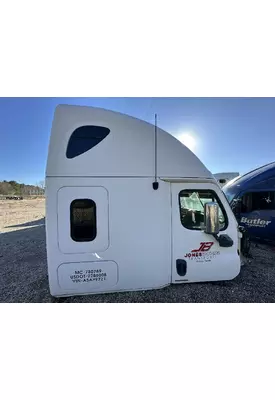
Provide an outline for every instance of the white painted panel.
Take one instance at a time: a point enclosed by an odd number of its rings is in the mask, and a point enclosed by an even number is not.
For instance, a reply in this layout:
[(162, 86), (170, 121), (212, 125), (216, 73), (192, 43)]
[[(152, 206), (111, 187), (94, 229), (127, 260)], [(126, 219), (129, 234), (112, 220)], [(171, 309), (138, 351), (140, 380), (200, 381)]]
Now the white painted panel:
[(102, 291), (110, 289), (116, 285), (118, 281), (118, 267), (116, 263), (112, 261), (99, 261), (97, 262), (89, 262), (67, 263), (61, 264), (58, 268), (58, 281), (61, 288), (65, 290), (73, 290), (79, 293), (84, 292), (86, 293), (91, 291), (98, 290)]
[[(51, 294), (57, 296), (83, 294), (82, 286), (78, 286), (77, 290), (65, 288), (68, 282), (61, 287), (58, 280), (58, 271), (61, 264), (93, 262), (103, 261), (110, 262), (115, 262), (119, 270), (117, 284), (109, 288), (104, 284), (97, 289), (90, 288), (86, 293), (91, 293), (150, 289), (163, 287), (171, 282), (171, 208), (170, 183), (160, 181), (159, 190), (152, 190), (152, 179), (106, 178), (47, 178), (47, 217), (46, 225), (48, 270)], [(109, 223), (105, 231), (109, 231), (109, 235), (96, 244), (92, 242), (85, 244), (87, 250), (79, 252), (79, 247), (82, 243), (73, 243), (66, 233), (62, 240), (63, 250), (70, 251), (64, 253), (61, 249), (58, 237), (65, 225), (68, 233), (70, 230), (64, 214), (62, 224), (59, 213), (64, 213), (64, 206), (65, 202), (68, 211), (70, 201), (75, 198), (75, 192), (83, 196), (82, 189), (94, 199), (98, 189), (102, 189), (105, 194), (105, 187), (109, 193), (102, 197), (103, 201), (109, 201), (108, 209)], [(64, 193), (64, 198), (59, 200), (60, 193)], [(102, 228), (98, 224), (98, 230)]]
[[(153, 177), (155, 173), (155, 129), (153, 125), (135, 118), (115, 112), (92, 107), (88, 107), (61, 105), (56, 109), (52, 127), (46, 173), (47, 177), (96, 177), (103, 176), (108, 177), (112, 176), (121, 177)], [(158, 128), (157, 151), (157, 173), (159, 177), (192, 177), (211, 178), (212, 175), (198, 158), (185, 146), (164, 130)], [(101, 126), (110, 129), (110, 134), (97, 145), (86, 152), (72, 159), (66, 158), (66, 151), (69, 140), (75, 129), (87, 125)]]

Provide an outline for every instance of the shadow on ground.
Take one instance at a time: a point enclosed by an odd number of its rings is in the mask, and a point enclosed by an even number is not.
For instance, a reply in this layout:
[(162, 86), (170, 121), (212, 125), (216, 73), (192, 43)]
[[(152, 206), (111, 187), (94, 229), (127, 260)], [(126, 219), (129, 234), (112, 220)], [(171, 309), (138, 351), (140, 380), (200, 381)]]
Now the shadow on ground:
[(275, 265), (274, 254), (268, 246), (258, 244), (253, 246), (252, 251), (253, 257), (248, 264), (243, 267), (239, 276), (232, 281), (173, 285), (160, 290), (118, 293), (98, 295), (78, 296), (63, 298), (54, 298), (50, 295), (48, 283), (45, 235), (45, 226), (42, 222), (37, 226), (37, 221), (32, 221), (27, 228), (0, 234), (0, 302), (18, 303), (22, 302), (31, 303), (50, 302), (54, 303), (75, 302), (104, 302), (108, 303), (153, 302), (166, 303), (179, 302), (210, 303), (221, 302), (225, 303), (232, 302), (275, 302)]
[(37, 220), (36, 220), (28, 222), (21, 224), (15, 225), (5, 226), (5, 228), (12, 228), (23, 227), (27, 227), (36, 226), (45, 225), (45, 217)]

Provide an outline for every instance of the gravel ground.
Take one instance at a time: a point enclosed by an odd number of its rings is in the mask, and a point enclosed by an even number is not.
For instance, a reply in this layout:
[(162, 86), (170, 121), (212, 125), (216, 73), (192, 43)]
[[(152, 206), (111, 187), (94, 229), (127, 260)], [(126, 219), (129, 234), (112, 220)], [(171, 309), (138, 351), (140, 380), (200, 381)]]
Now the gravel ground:
[[(26, 222), (18, 226), (2, 228), (0, 236), (0, 302), (120, 302), (230, 302), (275, 302), (275, 248), (264, 244), (254, 244), (251, 251), (252, 257), (247, 264), (243, 266), (240, 275), (232, 281), (224, 282), (193, 284), (172, 285), (166, 288), (152, 291), (130, 292), (100, 295), (79, 296), (57, 299), (50, 296), (48, 285), (45, 240), (45, 233), (44, 218), (30, 222)], [(34, 213), (37, 217), (37, 207), (34, 207)]]

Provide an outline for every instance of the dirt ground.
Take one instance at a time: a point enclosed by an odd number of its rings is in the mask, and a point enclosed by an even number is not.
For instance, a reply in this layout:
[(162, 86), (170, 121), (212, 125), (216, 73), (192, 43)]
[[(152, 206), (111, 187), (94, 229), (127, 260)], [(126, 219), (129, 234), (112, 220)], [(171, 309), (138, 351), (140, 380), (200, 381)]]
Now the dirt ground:
[(39, 226), (42, 222), (42, 220), (45, 216), (45, 200), (40, 198), (41, 199), (27, 200), (0, 200), (0, 234), (23, 229), (29, 226), (31, 227), (35, 226), (35, 220)]
[(121, 293), (100, 295), (79, 296), (57, 299), (52, 297), (49, 292), (47, 273), (47, 268), (45, 234), (45, 201), (41, 199), (35, 200), (9, 201), (0, 201), (0, 302), (116, 302), (225, 302), (275, 302), (275, 248), (269, 245), (253, 244), (251, 252), (252, 258), (242, 268), (240, 275), (232, 281), (192, 284), (172, 285), (164, 289), (150, 291)]

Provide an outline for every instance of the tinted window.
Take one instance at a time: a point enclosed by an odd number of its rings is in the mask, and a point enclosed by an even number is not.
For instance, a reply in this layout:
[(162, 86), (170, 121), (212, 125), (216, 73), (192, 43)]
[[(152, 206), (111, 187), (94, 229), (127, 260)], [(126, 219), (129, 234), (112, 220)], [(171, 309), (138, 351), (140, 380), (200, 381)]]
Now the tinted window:
[(99, 143), (110, 133), (110, 130), (107, 128), (99, 126), (83, 126), (76, 129), (72, 134), (69, 140), (66, 153), (66, 157), (71, 159), (80, 155), (86, 152), (97, 145)]
[(199, 230), (204, 229), (204, 204), (211, 202), (215, 202), (219, 204), (219, 217), (221, 231), (225, 229), (227, 225), (227, 219), (225, 211), (220, 201), (214, 191), (208, 190), (201, 190), (197, 191), (189, 190), (184, 190), (179, 193), (180, 213), (181, 221), (183, 226), (188, 229), (195, 229)]
[(274, 191), (268, 191), (264, 192), (256, 192), (246, 193), (241, 199), (241, 212), (243, 213), (247, 213), (258, 210), (274, 210), (275, 208), (275, 200)]
[(93, 241), (96, 236), (96, 205), (94, 201), (90, 199), (79, 199), (72, 201), (70, 208), (71, 237), (75, 241), (81, 242), (86, 241)]

